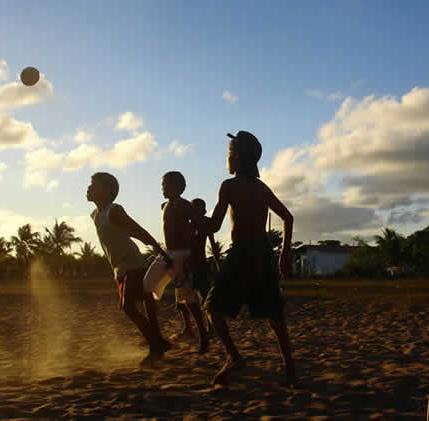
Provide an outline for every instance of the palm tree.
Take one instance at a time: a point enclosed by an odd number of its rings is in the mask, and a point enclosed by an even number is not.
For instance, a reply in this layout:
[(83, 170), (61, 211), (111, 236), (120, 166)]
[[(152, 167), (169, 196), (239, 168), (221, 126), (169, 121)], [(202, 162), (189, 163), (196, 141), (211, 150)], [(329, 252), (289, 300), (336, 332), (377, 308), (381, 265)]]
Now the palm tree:
[(11, 236), (11, 243), (15, 251), (17, 259), (23, 262), (27, 266), (31, 258), (40, 245), (40, 234), (37, 232), (33, 232), (30, 224), (26, 224), (18, 228), (17, 236)]
[(210, 256), (215, 256), (216, 254), (221, 257), (224, 252), (225, 247), (224, 244), (218, 241), (214, 241), (213, 247), (211, 243), (209, 243), (208, 248), (208, 249)]
[(407, 254), (415, 272), (419, 274), (429, 275), (429, 226), (424, 229), (416, 232), (411, 235), (407, 239)]
[(404, 252), (405, 250), (405, 240), (403, 236), (398, 233), (393, 229), (385, 228), (382, 232), (381, 236), (379, 235), (375, 236), (375, 240), (378, 247), (382, 255), (387, 266), (400, 266), (405, 260)]
[(61, 275), (64, 273), (64, 269), (66, 265), (71, 263), (72, 260), (74, 260), (73, 256), (67, 255), (65, 250), (70, 250), (73, 244), (82, 242), (80, 237), (75, 236), (75, 229), (68, 225), (64, 220), (60, 223), (56, 220), (52, 229), (45, 227), (45, 231), (46, 233), (43, 239), (44, 251), (48, 256), (48, 258), (51, 262), (50, 266), (53, 266), (57, 275)]
[(278, 251), (281, 247), (283, 242), (283, 238), (282, 234), (279, 230), (273, 229), (271, 229), (271, 230), (267, 232), (268, 238), (272, 246), (274, 251)]
[(11, 257), (10, 252), (11, 252), (13, 248), (11, 242), (8, 241), (3, 238), (5, 237), (0, 237), (0, 263), (1, 263)]
[(74, 235), (75, 229), (68, 225), (64, 220), (60, 223), (56, 220), (54, 225), (51, 230), (49, 228), (45, 228), (46, 234), (44, 237), (44, 241), (50, 254), (57, 256), (65, 256), (65, 251), (70, 249), (74, 243), (79, 243), (82, 241), (81, 238)]
[(80, 259), (84, 260), (88, 260), (96, 256), (97, 256), (97, 254), (95, 250), (95, 246), (94, 246), (89, 242), (84, 242), (82, 246), (80, 247), (80, 251), (75, 254), (80, 257)]

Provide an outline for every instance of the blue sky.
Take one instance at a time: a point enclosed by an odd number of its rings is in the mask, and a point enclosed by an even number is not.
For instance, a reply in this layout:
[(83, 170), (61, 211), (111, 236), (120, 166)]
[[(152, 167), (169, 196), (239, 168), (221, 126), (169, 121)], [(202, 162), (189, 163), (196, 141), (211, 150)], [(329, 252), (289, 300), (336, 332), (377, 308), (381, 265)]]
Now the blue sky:
[[(52, 223), (55, 216), (69, 217), (77, 224), (82, 224), (91, 207), (85, 202), (83, 194), (91, 174), (101, 168), (117, 174), (122, 188), (119, 200), (136, 218), (160, 238), (159, 204), (163, 200), (158, 188), (161, 175), (172, 168), (182, 170), (190, 184), (185, 197), (202, 196), (213, 208), (219, 183), (225, 176), (226, 132), (247, 129), (255, 133), (263, 143), (264, 151), (261, 167), (267, 168), (265, 179), (296, 214), (298, 234), (304, 239), (351, 236), (353, 232), (367, 234), (390, 222), (404, 232), (423, 226), (428, 221), (425, 202), (428, 192), (416, 179), (396, 180), (396, 184), (404, 183), (403, 194), (376, 202), (373, 197), (382, 197), (389, 189), (380, 181), (379, 190), (363, 197), (364, 182), (371, 175), (381, 180), (393, 167), (374, 174), (370, 168), (315, 165), (350, 128), (343, 121), (342, 136), (320, 138), (319, 129), (333, 120), (336, 113), (350, 96), (360, 105), (366, 96), (373, 95), (375, 106), (383, 106), (383, 97), (395, 97), (401, 117), (408, 118), (409, 110), (401, 98), (417, 86), (426, 99), (429, 69), (427, 50), (429, 6), (425, 1), (415, 1), (410, 5), (397, 1), (270, 2), (268, 6), (256, 1), (176, 2), (150, 1), (91, 1), (24, 3), (2, 1), (0, 19), (1, 58), (7, 63), (9, 78), (0, 84), (13, 84), (22, 68), (28, 65), (37, 66), (54, 90), (35, 104), (2, 111), (18, 121), (30, 123), (52, 153), (66, 154), (78, 146), (72, 139), (79, 129), (92, 134), (90, 144), (109, 148), (122, 139), (134, 137), (114, 129), (121, 113), (131, 112), (144, 122), (139, 132), (151, 133), (158, 146), (145, 161), (132, 162), (120, 168), (82, 166), (76, 170), (64, 172), (60, 164), (47, 170), (47, 181), (55, 179), (57, 185), (47, 190), (44, 184), (24, 187), (25, 154), (34, 152), (38, 147), (24, 148), (8, 147), (0, 150), (0, 162), (6, 165), (0, 186), (3, 192), (1, 229), (8, 234), (12, 226), (27, 217), (37, 224)], [(299, 212), (316, 221), (315, 202), (329, 201), (326, 212), (350, 219), (342, 229), (323, 220), (306, 233), (304, 221), (299, 227)], [(287, 159), (274, 170), (274, 159), (290, 147), (303, 151), (322, 143), (323, 147), (305, 152), (305, 171), (293, 160)], [(427, 127), (419, 126), (412, 129), (425, 132), (418, 144), (412, 143), (411, 150), (427, 151)], [(361, 143), (368, 153), (389, 128), (388, 122), (378, 130), (371, 144)], [(360, 176), (360, 195), (350, 193), (350, 176)], [(168, 149), (173, 141), (181, 145), (192, 145), (180, 156)], [(392, 149), (397, 152), (410, 144), (401, 132)], [(305, 186), (295, 186), (287, 171), (306, 177)], [(82, 236), (95, 241), (91, 226), (78, 227)], [(359, 110), (351, 110), (348, 115), (356, 134), (362, 132), (354, 123)], [(398, 174), (405, 174), (411, 167), (394, 159)], [(221, 98), (227, 90), (235, 102)], [(357, 221), (355, 230), (350, 226), (355, 216)], [(415, 195), (424, 199), (404, 200)], [(323, 179), (323, 186), (311, 182)], [(364, 110), (372, 115), (373, 106)]]

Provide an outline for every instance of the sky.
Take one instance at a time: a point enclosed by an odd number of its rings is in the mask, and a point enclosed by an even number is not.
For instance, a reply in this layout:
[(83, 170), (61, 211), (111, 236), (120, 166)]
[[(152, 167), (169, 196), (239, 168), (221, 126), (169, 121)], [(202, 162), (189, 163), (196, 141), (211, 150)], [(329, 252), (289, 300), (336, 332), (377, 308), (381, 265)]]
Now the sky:
[[(205, 198), (209, 212), (214, 207), (220, 182), (227, 177), (226, 164), (227, 133), (245, 129), (255, 134), (264, 146), (260, 164), (261, 176), (295, 216), (294, 240), (340, 239), (347, 242), (356, 235), (369, 238), (388, 225), (406, 234), (429, 225), (429, 58), (427, 51), (429, 4), (423, 0), (407, 4), (401, 1), (275, 1), (267, 3), (252, 1), (123, 1), (25, 2), (0, 0), (0, 38), (0, 236), (10, 237), (20, 225), (29, 222), (39, 231), (57, 219), (71, 223), (83, 239), (98, 244), (89, 215), (94, 206), (84, 198), (91, 174), (97, 171), (113, 172), (120, 181), (119, 204), (158, 239), (162, 240), (160, 217), (160, 180), (165, 171), (180, 170), (188, 181), (184, 198)], [(28, 65), (39, 68), (43, 78), (32, 88), (19, 83), (19, 72)], [(218, 237), (226, 242), (229, 227), (227, 222)]]

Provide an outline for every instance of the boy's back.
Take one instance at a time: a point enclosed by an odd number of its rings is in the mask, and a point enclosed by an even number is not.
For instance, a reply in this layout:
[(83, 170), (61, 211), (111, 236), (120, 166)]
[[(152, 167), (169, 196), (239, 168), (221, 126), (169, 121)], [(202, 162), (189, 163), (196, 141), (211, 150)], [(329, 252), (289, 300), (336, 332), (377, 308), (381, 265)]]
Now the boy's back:
[(220, 194), (220, 200), (224, 200), (230, 207), (230, 214), (232, 225), (231, 236), (233, 242), (244, 240), (260, 239), (266, 236), (266, 226), (269, 204), (269, 198), (271, 191), (263, 182), (258, 179), (250, 179), (246, 177), (237, 176), (224, 181), (221, 187)]
[(189, 201), (180, 197), (172, 200), (171, 199), (162, 205), (163, 213), (163, 227), (165, 243), (168, 250), (185, 250), (191, 248), (193, 235), (193, 228), (191, 222), (192, 207)]

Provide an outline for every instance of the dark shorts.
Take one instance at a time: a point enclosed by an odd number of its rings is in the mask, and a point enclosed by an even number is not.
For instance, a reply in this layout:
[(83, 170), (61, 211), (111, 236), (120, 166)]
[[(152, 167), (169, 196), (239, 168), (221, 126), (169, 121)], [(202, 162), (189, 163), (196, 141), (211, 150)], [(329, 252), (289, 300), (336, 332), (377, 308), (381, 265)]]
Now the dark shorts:
[(136, 269), (127, 271), (125, 275), (120, 279), (115, 281), (118, 289), (119, 297), (119, 309), (122, 310), (124, 309), (125, 303), (129, 303), (143, 300), (143, 280), (145, 273), (145, 269)]
[(277, 320), (283, 319), (283, 304), (279, 287), (279, 274), (275, 257), (271, 246), (267, 238), (257, 241), (248, 241), (233, 244), (222, 266), (213, 286), (209, 292), (204, 307), (211, 312), (217, 312), (235, 318), (239, 313), (243, 305), (248, 305), (251, 316), (255, 318), (269, 318)]
[(210, 288), (209, 276), (210, 268), (207, 262), (197, 266), (193, 272), (192, 276), (193, 282), (193, 288), (198, 292), (203, 302), (206, 298)]

